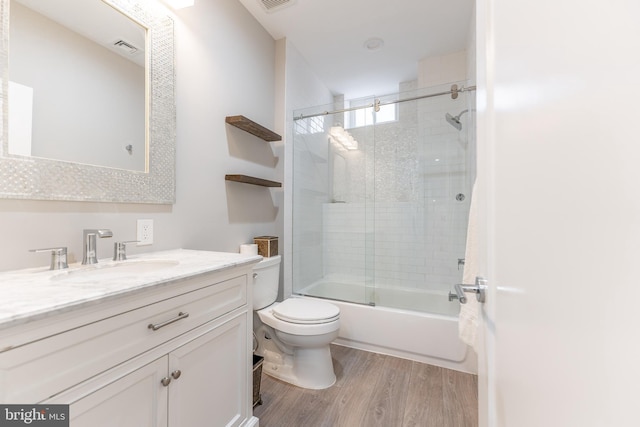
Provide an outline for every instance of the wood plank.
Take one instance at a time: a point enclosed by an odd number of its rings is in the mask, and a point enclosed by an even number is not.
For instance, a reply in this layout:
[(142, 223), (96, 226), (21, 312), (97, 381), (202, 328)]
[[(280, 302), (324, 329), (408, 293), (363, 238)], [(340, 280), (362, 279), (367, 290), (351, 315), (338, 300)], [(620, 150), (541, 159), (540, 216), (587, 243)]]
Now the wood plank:
[(405, 427), (442, 427), (444, 423), (443, 382), (443, 368), (438, 367), (417, 362), (413, 362), (406, 406), (402, 426)]
[(293, 425), (294, 424), (285, 424), (286, 418), (289, 414), (295, 416), (297, 407), (297, 403), (300, 396), (298, 392), (298, 388), (286, 383), (273, 378), (263, 373), (261, 381), (261, 387), (262, 405), (254, 407), (254, 415), (260, 419), (261, 427)]
[(350, 363), (343, 361), (345, 368), (343, 381), (339, 385), (340, 391), (334, 403), (329, 410), (324, 414), (327, 426), (345, 427), (366, 425), (364, 419), (373, 394), (384, 367), (386, 356), (352, 349), (352, 353), (347, 354), (351, 357)]
[(362, 426), (379, 426), (383, 427), (396, 426), (400, 426), (403, 420), (404, 410), (406, 403), (412, 362), (408, 360), (387, 356), (379, 378), (375, 385), (371, 384), (374, 388), (374, 392), (371, 399), (368, 409), (365, 414)]
[(261, 186), (268, 187), (282, 187), (282, 183), (264, 179), (243, 175), (230, 175), (225, 175), (225, 180)]
[(471, 375), (393, 357), (340, 346), (332, 345), (331, 349), (337, 380), (334, 386), (324, 390), (305, 390), (272, 378), (263, 373), (262, 393), (263, 405), (256, 407), (253, 414), (260, 419), (260, 427), (358, 427), (362, 426), (407, 427), (477, 427), (477, 376)]
[(261, 427), (304, 426), (324, 426), (331, 427), (335, 425), (327, 415), (332, 412), (331, 408), (337, 400), (338, 395), (342, 389), (342, 383), (351, 376), (344, 373), (358, 360), (350, 355), (356, 350), (340, 346), (332, 346), (332, 354), (336, 376), (336, 383), (332, 387), (322, 390), (310, 390), (288, 385), (288, 389), (281, 389), (280, 385), (285, 383), (265, 375), (267, 388), (276, 385), (275, 395), (270, 392), (263, 396), (264, 406), (274, 406), (275, 409), (266, 409), (258, 407), (254, 410), (254, 415), (259, 418)]
[(477, 388), (477, 376), (450, 370), (445, 370), (443, 378), (444, 386), (443, 398), (444, 406), (444, 420), (443, 427), (474, 427), (478, 425)]
[(227, 123), (249, 133), (258, 137), (268, 142), (277, 141), (281, 141), (282, 137), (276, 133), (249, 119), (241, 115), (235, 116), (227, 116), (225, 120)]

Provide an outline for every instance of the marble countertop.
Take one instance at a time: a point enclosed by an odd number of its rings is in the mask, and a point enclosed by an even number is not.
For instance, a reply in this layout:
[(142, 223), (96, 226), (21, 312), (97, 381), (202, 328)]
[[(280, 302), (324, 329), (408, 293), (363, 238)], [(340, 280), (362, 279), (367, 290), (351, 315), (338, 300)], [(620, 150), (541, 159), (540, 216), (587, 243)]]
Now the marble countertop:
[(99, 264), (89, 265), (71, 264), (67, 270), (50, 270), (46, 267), (4, 272), (0, 272), (0, 329), (2, 329), (117, 298), (123, 297), (194, 276), (259, 262), (263, 257), (256, 255), (178, 249), (174, 250), (132, 255), (125, 261), (99, 260)]

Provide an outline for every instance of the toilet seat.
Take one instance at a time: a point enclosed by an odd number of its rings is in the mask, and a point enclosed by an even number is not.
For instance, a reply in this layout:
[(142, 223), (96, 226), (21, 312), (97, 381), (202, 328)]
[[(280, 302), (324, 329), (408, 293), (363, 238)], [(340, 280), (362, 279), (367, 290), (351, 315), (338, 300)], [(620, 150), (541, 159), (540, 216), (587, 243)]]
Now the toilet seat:
[(273, 316), (282, 321), (297, 324), (319, 324), (333, 322), (339, 318), (340, 311), (338, 307), (332, 304), (314, 300), (295, 298), (290, 298), (273, 307)]

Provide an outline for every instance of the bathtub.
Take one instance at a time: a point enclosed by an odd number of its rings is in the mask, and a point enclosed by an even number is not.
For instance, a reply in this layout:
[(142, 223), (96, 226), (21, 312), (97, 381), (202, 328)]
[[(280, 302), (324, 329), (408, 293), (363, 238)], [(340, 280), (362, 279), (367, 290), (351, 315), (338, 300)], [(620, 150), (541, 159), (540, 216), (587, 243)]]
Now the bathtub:
[[(357, 299), (361, 294), (364, 304), (364, 291), (361, 285), (329, 282), (321, 282), (307, 287), (294, 297), (328, 300), (340, 308), (340, 325), (339, 335), (334, 344), (390, 355), (459, 371), (477, 374), (477, 362), (475, 353), (458, 338), (458, 318), (459, 304), (449, 303), (446, 292), (439, 293), (403, 290), (394, 290), (377, 287), (375, 296), (376, 306), (345, 302), (336, 299)], [(393, 298), (394, 305), (406, 308), (391, 308), (381, 305)], [(432, 313), (421, 312), (409, 309), (415, 305)]]

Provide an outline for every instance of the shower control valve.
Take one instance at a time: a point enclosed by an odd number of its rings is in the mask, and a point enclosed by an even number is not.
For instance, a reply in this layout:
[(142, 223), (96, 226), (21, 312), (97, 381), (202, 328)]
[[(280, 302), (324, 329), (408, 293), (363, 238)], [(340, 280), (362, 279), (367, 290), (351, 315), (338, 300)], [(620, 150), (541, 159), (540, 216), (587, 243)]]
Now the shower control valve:
[(448, 301), (452, 301), (457, 298), (461, 304), (466, 304), (467, 299), (464, 292), (475, 293), (476, 295), (476, 301), (483, 303), (486, 301), (486, 287), (487, 280), (483, 278), (478, 276), (475, 281), (475, 285), (471, 285), (459, 284), (454, 285), (455, 292), (449, 292), (448, 297)]

